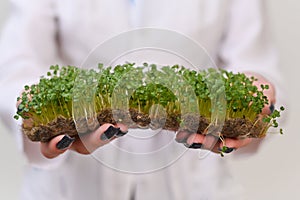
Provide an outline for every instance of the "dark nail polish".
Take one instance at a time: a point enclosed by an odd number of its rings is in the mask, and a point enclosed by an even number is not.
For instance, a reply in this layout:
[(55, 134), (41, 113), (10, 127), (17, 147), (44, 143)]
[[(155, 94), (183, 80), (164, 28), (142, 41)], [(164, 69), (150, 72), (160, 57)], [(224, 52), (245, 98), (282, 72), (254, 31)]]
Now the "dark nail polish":
[(128, 132), (129, 131), (124, 132), (120, 130), (119, 130), (117, 134), (116, 135), (117, 137), (121, 137), (127, 134)]
[(200, 149), (202, 146), (202, 144), (200, 143), (194, 143), (188, 148), (195, 149)]
[(114, 136), (118, 134), (120, 130), (120, 128), (115, 128), (114, 126), (110, 126), (101, 136), (100, 139), (103, 141), (109, 140), (110, 139)]
[(56, 148), (60, 150), (62, 150), (68, 147), (74, 142), (75, 138), (71, 138), (69, 135), (65, 135), (56, 145)]
[(20, 104), (17, 108), (17, 112), (22, 112), (24, 110), (20, 107), (22, 106)]
[(269, 107), (269, 108), (272, 114), (274, 112), (275, 108), (274, 104), (271, 104)]
[(203, 146), (202, 145), (201, 143), (194, 143), (190, 145), (186, 143), (184, 144), (187, 148), (194, 149), (199, 149)]
[(235, 150), (237, 149), (235, 148), (230, 148), (225, 146), (221, 149), (219, 149), (221, 152), (226, 153), (230, 153)]

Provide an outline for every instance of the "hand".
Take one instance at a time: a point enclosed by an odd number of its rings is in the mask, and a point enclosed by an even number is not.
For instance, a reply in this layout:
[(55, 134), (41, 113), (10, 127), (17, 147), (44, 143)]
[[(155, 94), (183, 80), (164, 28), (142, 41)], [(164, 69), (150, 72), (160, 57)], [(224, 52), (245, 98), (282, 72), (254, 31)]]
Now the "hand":
[[(229, 153), (239, 148), (244, 147), (250, 144), (253, 140), (252, 138), (238, 139), (225, 138), (223, 142), (214, 136), (210, 135), (204, 135), (193, 133), (192, 134), (185, 131), (179, 131), (176, 136), (176, 141), (180, 143), (184, 143), (186, 147), (194, 149), (200, 149), (200, 148), (209, 150), (216, 153), (220, 153), (221, 150), (223, 150), (223, 153)], [(251, 72), (247, 72), (246, 75), (250, 77), (255, 76), (258, 80), (252, 83), (260, 89), (261, 84), (265, 85), (269, 85), (269, 89), (264, 91), (264, 95), (267, 96), (269, 102), (262, 110), (262, 114), (271, 114), (274, 109), (274, 105), (276, 101), (275, 94), (275, 89), (273, 85), (265, 78), (259, 74), (255, 74)], [(224, 149), (224, 144), (226, 145)]]
[(128, 130), (126, 126), (122, 124), (113, 125), (111, 124), (105, 124), (100, 126), (97, 130), (89, 134), (87, 134), (79, 138), (78, 136), (74, 138), (67, 135), (60, 135), (55, 137), (46, 143), (40, 143), (40, 150), (42, 154), (47, 158), (54, 158), (62, 154), (68, 150), (72, 150), (77, 152), (81, 154), (90, 154), (98, 148), (112, 141), (117, 138), (122, 136), (126, 134)]
[(252, 139), (253, 138), (237, 139), (225, 138), (225, 140), (224, 141), (220, 141), (217, 137), (210, 135), (205, 135), (193, 133), (192, 134), (185, 131), (181, 131), (177, 133), (176, 137), (176, 141), (180, 143), (183, 143), (187, 148), (196, 149), (204, 149), (209, 150), (215, 153), (220, 153), (223, 148), (224, 148), (224, 144), (226, 144), (226, 147), (224, 152), (222, 153), (230, 153), (235, 150), (242, 147), (246, 146), (251, 143)]
[(262, 75), (251, 72), (246, 72), (245, 74), (249, 77), (253, 76), (257, 78), (257, 81), (254, 82), (253, 85), (260, 89), (262, 84), (264, 85), (268, 85), (270, 89), (264, 90), (264, 95), (268, 98), (269, 104), (265, 105), (265, 106), (262, 111), (262, 114), (271, 114), (274, 110), (274, 106), (276, 102), (276, 94), (274, 85), (264, 77)]
[[(77, 152), (81, 154), (90, 154), (98, 148), (110, 142), (119, 137), (124, 136), (128, 132), (128, 128), (125, 125), (121, 124), (114, 125), (110, 124), (104, 124), (93, 132), (80, 137), (80, 139), (78, 136), (73, 138), (67, 135), (59, 135), (53, 138), (47, 143), (40, 142), (40, 150), (43, 156), (47, 158), (54, 158), (62, 154), (68, 150), (72, 150)], [(23, 123), (31, 124), (31, 121), (27, 119), (24, 119)], [(17, 109), (20, 103), (20, 99), (16, 105)], [(31, 95), (28, 95), (28, 98), (31, 99)], [(26, 144), (25, 147), (26, 149)]]

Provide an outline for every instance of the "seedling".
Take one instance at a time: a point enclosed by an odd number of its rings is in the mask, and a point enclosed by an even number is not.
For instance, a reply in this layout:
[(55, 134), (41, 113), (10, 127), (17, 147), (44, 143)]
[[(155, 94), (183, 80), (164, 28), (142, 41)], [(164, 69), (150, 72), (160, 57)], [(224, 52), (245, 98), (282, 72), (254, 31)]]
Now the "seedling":
[(269, 85), (261, 85), (261, 89), (253, 85), (255, 77), (248, 78), (244, 73), (235, 73), (223, 70), (211, 69), (200, 71), (191, 70), (178, 65), (170, 66), (164, 66), (160, 69), (155, 65), (149, 65), (137, 66), (131, 62), (127, 64), (104, 68), (101, 64), (97, 70), (89, 70), (77, 68), (73, 66), (62, 67), (56, 66), (51, 66), (47, 76), (41, 78), (38, 84), (24, 87), (24, 92), (16, 101), (20, 102), (15, 116), (16, 120), (20, 117), (24, 119), (22, 127), (25, 134), (33, 141), (47, 142), (56, 135), (67, 133), (71, 136), (88, 133), (95, 130), (100, 125), (107, 123), (114, 123), (121, 122), (131, 127), (150, 128), (154, 129), (161, 128), (174, 131), (181, 129), (206, 135), (208, 129), (212, 130), (215, 126), (221, 128), (216, 134), (221, 138), (244, 138), (248, 137), (257, 138), (265, 136), (269, 127), (278, 127), (277, 120), (284, 108), (277, 109), (270, 115), (261, 115), (263, 107), (269, 103), (263, 92), (269, 89)]

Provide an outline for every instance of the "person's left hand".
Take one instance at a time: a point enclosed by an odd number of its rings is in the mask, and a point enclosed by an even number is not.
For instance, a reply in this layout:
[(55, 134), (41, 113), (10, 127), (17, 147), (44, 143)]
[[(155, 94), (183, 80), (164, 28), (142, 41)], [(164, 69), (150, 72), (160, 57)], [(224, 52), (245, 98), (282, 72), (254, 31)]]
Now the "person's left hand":
[[(220, 153), (223, 148), (223, 153), (229, 153), (235, 150), (246, 146), (250, 144), (253, 140), (252, 138), (239, 139), (225, 138), (223, 142), (219, 140), (215, 136), (209, 135), (205, 135), (193, 133), (192, 134), (185, 131), (179, 131), (176, 136), (176, 141), (184, 144), (187, 148), (196, 149), (200, 149), (200, 148), (209, 150), (216, 153)], [(274, 109), (275, 99), (275, 89), (273, 85), (266, 79), (263, 76), (249, 72), (244, 74), (250, 77), (255, 76), (258, 80), (252, 83), (260, 89), (260, 84), (269, 85), (269, 89), (264, 91), (264, 95), (268, 97), (269, 104), (265, 105), (262, 111), (262, 114), (267, 114), (267, 115), (272, 113)], [(225, 148), (223, 147), (225, 143)]]

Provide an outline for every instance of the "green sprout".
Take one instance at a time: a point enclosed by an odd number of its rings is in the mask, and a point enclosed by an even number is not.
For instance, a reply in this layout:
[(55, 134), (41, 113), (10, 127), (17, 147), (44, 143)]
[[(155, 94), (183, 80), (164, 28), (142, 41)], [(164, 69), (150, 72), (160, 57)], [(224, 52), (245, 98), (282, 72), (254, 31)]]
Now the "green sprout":
[[(233, 119), (241, 119), (245, 122), (251, 122), (252, 126), (260, 128), (261, 132), (257, 135), (249, 131), (243, 135), (249, 137), (261, 137), (265, 135), (269, 127), (279, 127), (277, 120), (284, 108), (274, 111), (271, 115), (260, 117), (263, 108), (269, 103), (263, 91), (269, 89), (269, 85), (261, 85), (259, 89), (253, 85), (256, 77), (248, 77), (242, 73), (235, 73), (220, 69), (210, 69), (199, 71), (191, 70), (179, 65), (158, 67), (154, 64), (150, 65), (146, 63), (140, 67), (132, 63), (127, 63), (113, 67), (105, 67), (100, 63), (97, 69), (82, 69), (72, 66), (59, 67), (58, 65), (52, 66), (46, 77), (41, 77), (39, 83), (24, 87), (24, 93), (16, 99), (19, 103), (15, 118), (31, 119), (33, 123), (30, 128), (43, 127), (55, 122), (56, 118), (72, 119), (74, 112), (79, 116), (87, 120), (104, 111), (117, 109), (126, 112), (130, 109), (144, 115), (151, 115), (153, 105), (160, 105), (166, 112), (165, 120), (174, 120), (175, 127), (169, 129), (174, 130), (180, 126), (189, 126), (189, 121), (181, 119), (187, 114), (199, 115), (211, 124), (219, 125), (221, 121), (229, 121)], [(280, 133), (284, 132), (280, 128)]]

